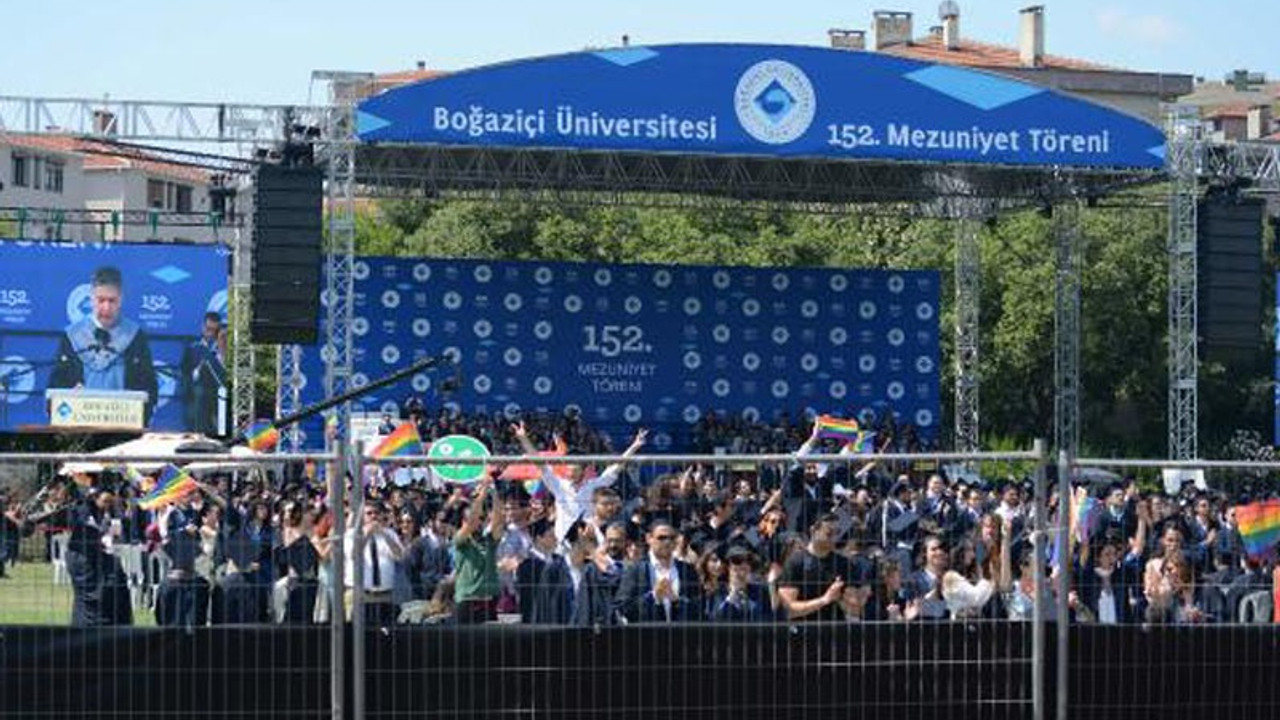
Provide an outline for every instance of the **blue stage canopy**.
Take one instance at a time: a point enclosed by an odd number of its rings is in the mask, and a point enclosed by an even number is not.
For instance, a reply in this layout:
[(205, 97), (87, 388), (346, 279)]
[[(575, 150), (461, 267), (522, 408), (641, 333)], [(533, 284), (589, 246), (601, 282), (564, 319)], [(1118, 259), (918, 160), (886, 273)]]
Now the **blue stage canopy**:
[(797, 46), (698, 44), (616, 48), (516, 61), (465, 71), (397, 88), (361, 102), (357, 116), (359, 139), (366, 143), (417, 144), (487, 148), (533, 148), (878, 161), (1147, 170), (1164, 167), (1164, 136), (1160, 129), (1141, 119), (1041, 87), (985, 72), (870, 53)]

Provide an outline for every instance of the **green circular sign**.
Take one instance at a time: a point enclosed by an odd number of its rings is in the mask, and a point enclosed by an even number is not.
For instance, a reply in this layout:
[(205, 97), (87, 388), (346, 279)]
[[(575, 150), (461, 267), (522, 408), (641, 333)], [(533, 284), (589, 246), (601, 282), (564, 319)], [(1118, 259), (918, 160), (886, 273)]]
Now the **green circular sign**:
[[(427, 454), (428, 458), (456, 459), (488, 458), (490, 453), (487, 447), (478, 439), (464, 435), (450, 435), (433, 442)], [(487, 471), (486, 463), (469, 463), (467, 464), (436, 464), (431, 467), (438, 476), (448, 481), (458, 483), (473, 483), (484, 477)]]

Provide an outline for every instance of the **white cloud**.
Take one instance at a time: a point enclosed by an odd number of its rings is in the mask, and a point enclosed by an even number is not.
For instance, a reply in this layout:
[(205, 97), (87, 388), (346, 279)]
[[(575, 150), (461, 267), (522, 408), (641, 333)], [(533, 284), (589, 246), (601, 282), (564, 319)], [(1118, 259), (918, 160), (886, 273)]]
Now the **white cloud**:
[(1095, 16), (1096, 25), (1103, 34), (1149, 45), (1162, 46), (1172, 44), (1182, 36), (1182, 27), (1173, 19), (1167, 15), (1134, 13), (1120, 7), (1107, 7), (1098, 11)]

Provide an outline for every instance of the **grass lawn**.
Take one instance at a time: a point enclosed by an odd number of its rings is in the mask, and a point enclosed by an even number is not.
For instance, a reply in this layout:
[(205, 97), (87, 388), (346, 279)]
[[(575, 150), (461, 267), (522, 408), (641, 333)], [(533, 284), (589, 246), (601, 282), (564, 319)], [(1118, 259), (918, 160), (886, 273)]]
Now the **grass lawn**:
[[(71, 621), (72, 591), (70, 584), (54, 585), (52, 565), (42, 562), (20, 562), (15, 566), (7, 567), (7, 577), (0, 579), (0, 625), (45, 625), (66, 626)], [(147, 626), (155, 625), (152, 613), (144, 608), (134, 608), (134, 621), (136, 625)]]

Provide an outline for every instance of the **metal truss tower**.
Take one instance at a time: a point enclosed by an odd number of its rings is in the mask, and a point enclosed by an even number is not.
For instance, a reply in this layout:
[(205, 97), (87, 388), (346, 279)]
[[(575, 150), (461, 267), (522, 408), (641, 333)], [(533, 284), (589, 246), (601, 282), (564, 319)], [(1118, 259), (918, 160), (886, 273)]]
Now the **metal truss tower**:
[(255, 412), (254, 395), (255, 376), (254, 371), (254, 351), (249, 331), (251, 310), (250, 300), (251, 286), (251, 232), (236, 231), (233, 241), (233, 256), (231, 286), (228, 293), (227, 319), (231, 341), (231, 416), (233, 433), (246, 428), (254, 419)]
[(1055, 374), (1055, 422), (1054, 433), (1056, 449), (1073, 458), (1078, 455), (1080, 440), (1080, 369), (1081, 317), (1081, 290), (1083, 259), (1083, 234), (1080, 228), (1081, 214), (1080, 201), (1072, 196), (1062, 198), (1053, 208), (1053, 230), (1055, 245)]
[(1169, 179), (1167, 260), (1168, 264), (1168, 363), (1169, 383), (1168, 406), (1168, 458), (1175, 460), (1197, 459), (1198, 416), (1197, 281), (1197, 226), (1198, 176), (1202, 163), (1202, 131), (1197, 110), (1193, 107), (1173, 106), (1167, 116), (1166, 162)]
[(979, 344), (981, 277), (980, 229), (982, 206), (978, 200), (958, 200), (953, 203), (955, 230), (955, 377), (954, 422), (955, 437), (954, 448), (956, 452), (974, 452), (980, 449), (979, 376), (980, 348)]

